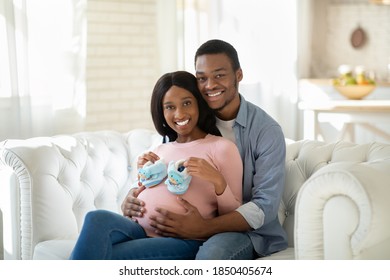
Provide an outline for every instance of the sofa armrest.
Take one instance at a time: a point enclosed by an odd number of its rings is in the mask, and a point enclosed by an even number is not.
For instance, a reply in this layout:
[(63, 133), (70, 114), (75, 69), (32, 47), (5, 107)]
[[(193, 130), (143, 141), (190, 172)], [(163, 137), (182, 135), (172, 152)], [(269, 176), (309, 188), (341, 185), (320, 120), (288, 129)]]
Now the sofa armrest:
[(16, 260), (21, 258), (21, 253), (20, 218), (20, 204), (15, 204), (14, 201), (19, 200), (19, 187), (14, 187), (20, 185), (12, 169), (0, 164), (0, 185), (1, 189), (0, 202), (0, 210), (1, 214), (0, 225), (2, 229), (0, 236), (1, 259), (12, 260)]
[(296, 203), (295, 230), (295, 255), (297, 259), (390, 259), (390, 205), (389, 201), (390, 193), (389, 183), (390, 179), (390, 161), (377, 162), (363, 163), (343, 162), (330, 164), (321, 169), (305, 182), (298, 194)]
[(35, 246), (41, 243), (53, 240), (76, 240), (83, 223), (85, 214), (89, 211), (97, 209), (104, 209), (119, 213), (121, 204), (132, 182), (129, 173), (130, 158), (129, 147), (124, 134), (108, 131), (100, 131), (50, 137), (40, 137), (23, 140), (6, 140), (0, 144), (0, 181), (1, 210), (3, 215), (4, 230), (4, 259), (35, 259)]

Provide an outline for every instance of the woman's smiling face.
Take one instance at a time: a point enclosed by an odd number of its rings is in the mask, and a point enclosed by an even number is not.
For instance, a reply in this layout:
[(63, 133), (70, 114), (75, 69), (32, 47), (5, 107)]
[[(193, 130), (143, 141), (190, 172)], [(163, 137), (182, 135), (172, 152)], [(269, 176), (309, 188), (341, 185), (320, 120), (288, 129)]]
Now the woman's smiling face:
[(162, 102), (164, 117), (166, 122), (178, 135), (177, 142), (186, 142), (194, 140), (196, 138), (198, 130), (199, 130), (197, 126), (199, 115), (199, 110), (197, 101), (193, 94), (187, 90), (176, 86), (172, 86), (165, 94), (163, 98)]

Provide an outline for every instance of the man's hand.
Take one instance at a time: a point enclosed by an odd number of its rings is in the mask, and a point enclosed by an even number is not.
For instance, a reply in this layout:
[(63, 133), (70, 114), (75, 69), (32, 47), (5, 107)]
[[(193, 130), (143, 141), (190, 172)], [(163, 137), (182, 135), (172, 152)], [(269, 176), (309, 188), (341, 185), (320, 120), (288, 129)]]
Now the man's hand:
[(171, 212), (165, 209), (159, 208), (154, 209), (162, 216), (151, 216), (150, 219), (151, 219), (150, 224), (156, 229), (156, 233), (163, 236), (176, 237), (191, 239), (198, 239), (207, 238), (213, 234), (208, 232), (208, 220), (204, 219), (200, 214), (196, 207), (195, 207), (185, 200), (180, 197), (177, 198), (182, 205), (187, 210), (185, 214), (179, 214)]
[(121, 206), (121, 210), (122, 210), (124, 216), (133, 217), (142, 217), (145, 210), (144, 205), (145, 207), (145, 203), (137, 198), (138, 196), (145, 188), (144, 186), (140, 186), (139, 188), (135, 188), (131, 189), (123, 202)]

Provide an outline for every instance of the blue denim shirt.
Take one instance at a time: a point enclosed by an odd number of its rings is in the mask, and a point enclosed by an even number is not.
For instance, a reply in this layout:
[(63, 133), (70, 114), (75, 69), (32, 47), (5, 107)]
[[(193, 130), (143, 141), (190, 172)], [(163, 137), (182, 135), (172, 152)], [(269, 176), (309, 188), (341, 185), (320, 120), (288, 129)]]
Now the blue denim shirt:
[(278, 219), (278, 211), (284, 189), (285, 173), (285, 160), (286, 152), (285, 139), (280, 125), (262, 109), (247, 101), (240, 94), (240, 108), (233, 127), (236, 139), (235, 139), (243, 161), (244, 166), (243, 189), (243, 204), (238, 210), (251, 225), (256, 224), (256, 228), (249, 232), (249, 235), (256, 251), (261, 257), (287, 248), (287, 236)]

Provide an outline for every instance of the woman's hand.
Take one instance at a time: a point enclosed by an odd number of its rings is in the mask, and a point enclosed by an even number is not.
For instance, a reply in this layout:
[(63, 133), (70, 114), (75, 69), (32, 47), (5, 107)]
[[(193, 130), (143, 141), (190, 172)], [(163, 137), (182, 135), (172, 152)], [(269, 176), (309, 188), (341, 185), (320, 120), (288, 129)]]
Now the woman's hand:
[[(140, 183), (138, 183), (138, 188), (131, 189), (123, 202), (121, 206), (122, 211), (124, 216), (133, 217), (142, 217), (145, 210), (145, 203), (141, 200), (136, 197), (146, 188)], [(139, 156), (137, 163), (137, 168), (141, 168), (145, 163), (150, 162), (154, 163), (156, 161), (160, 159), (159, 156), (152, 152), (146, 152)]]
[(138, 157), (137, 166), (137, 168), (141, 168), (143, 165), (149, 161), (153, 163), (159, 160), (160, 159), (158, 155), (152, 152), (147, 152), (145, 153), (144, 153)]
[(223, 193), (225, 189), (227, 184), (224, 178), (221, 173), (206, 160), (201, 158), (194, 157), (190, 157), (185, 161), (183, 165), (187, 168), (189, 175), (197, 177), (212, 183), (214, 185), (216, 194), (219, 195)]

